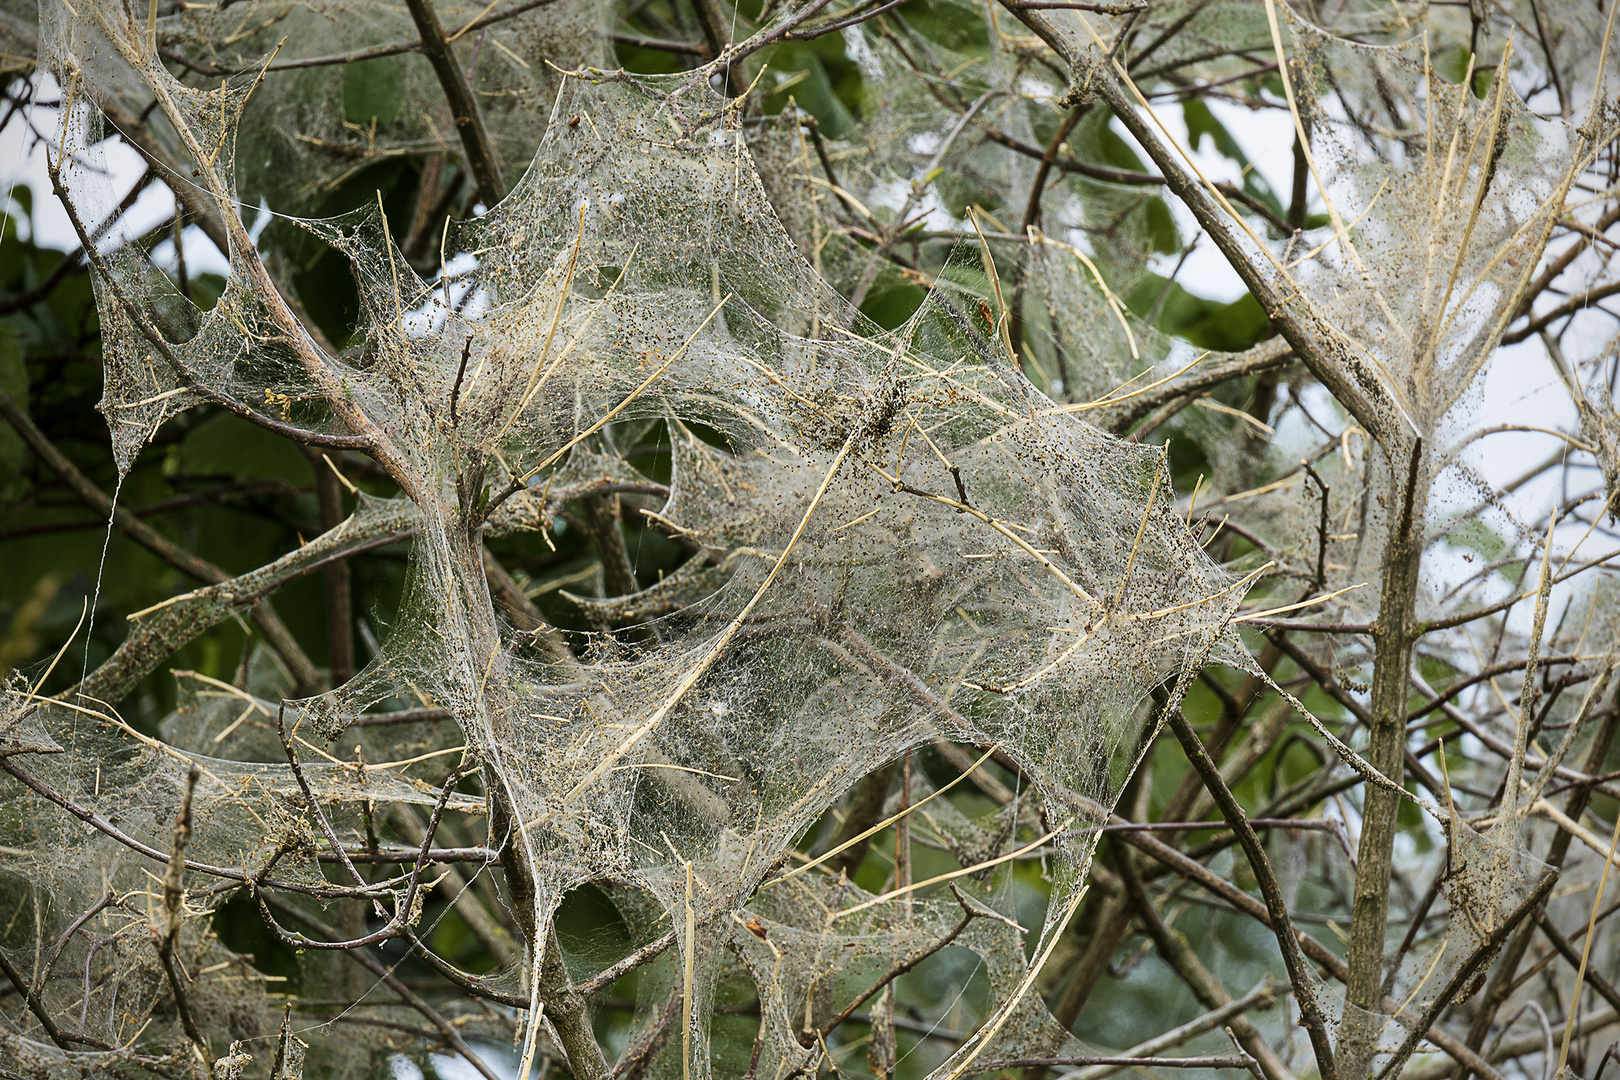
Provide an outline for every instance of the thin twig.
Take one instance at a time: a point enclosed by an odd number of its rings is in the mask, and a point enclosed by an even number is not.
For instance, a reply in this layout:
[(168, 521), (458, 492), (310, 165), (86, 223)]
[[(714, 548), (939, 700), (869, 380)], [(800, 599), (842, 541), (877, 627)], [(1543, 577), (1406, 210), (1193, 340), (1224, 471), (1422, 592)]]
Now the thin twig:
[(152, 928), (152, 937), (170, 989), (181, 1025), (202, 1060), (205, 1074), (212, 1071), (212, 1057), (207, 1043), (196, 1023), (175, 962), (174, 951), (180, 928), (183, 897), (182, 881), (184, 865), (183, 854), (192, 834), (192, 803), (200, 770), (194, 762), (187, 772), (186, 785), (179, 814), (174, 825), (172, 854), (163, 880), (162, 905), (166, 920), (165, 929)]
[(1198, 772), (1223, 815), (1236, 834), (1260, 885), (1271, 926), (1281, 948), (1301, 1014), (1301, 1023), (1307, 1030), (1322, 1080), (1338, 1080), (1327, 1022), (1314, 995), (1310, 973), (1294, 932), (1286, 901), (1261, 844), (1242, 807), (1228, 788), (1217, 767), (1179, 709), (1170, 710), (1169, 722), (1194, 768)]
[(454, 51), (448, 44), (431, 0), (406, 0), (406, 5), (421, 36), (420, 49), (432, 65), (451, 112), (480, 196), (486, 207), (494, 207), (506, 194), (498, 159), (489, 138), (471, 88)]
[[(362, 948), (346, 948), (341, 950), (343, 954), (369, 971), (403, 999), (405, 1003), (422, 1015), (456, 1051), (486, 1080), (501, 1080), (466, 1043), (453, 1025), (441, 1014), (400, 980), (390, 968)], [(325, 945), (342, 936), (336, 930), (302, 909), (272, 896), (266, 896), (263, 901), (287, 917), (306, 925), (327, 940), (319, 941), (302, 934), (298, 935), (309, 945)]]
[(1536, 887), (1525, 897), (1473, 952), (1436, 996), (1418, 1023), (1412, 1027), (1405, 1040), (1378, 1075), (1377, 1080), (1398, 1077), (1406, 1062), (1426, 1035), (1427, 1030), (1453, 1002), (1483, 966), (1493, 960), (1502, 945), (1521, 920), (1541, 905), (1558, 879), (1556, 871), (1541, 875)]

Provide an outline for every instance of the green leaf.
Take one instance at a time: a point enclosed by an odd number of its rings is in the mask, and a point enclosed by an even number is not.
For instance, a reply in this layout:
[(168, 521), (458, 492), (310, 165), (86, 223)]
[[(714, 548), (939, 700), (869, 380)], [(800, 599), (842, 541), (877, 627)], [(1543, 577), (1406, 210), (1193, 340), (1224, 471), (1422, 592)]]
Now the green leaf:
[(352, 123), (366, 126), (375, 121), (378, 126), (388, 125), (397, 120), (406, 97), (404, 78), (399, 57), (383, 57), (349, 64), (343, 68), (343, 104), (345, 119)]
[(1249, 194), (1266, 203), (1269, 208), (1280, 217), (1286, 216), (1286, 209), (1267, 183), (1254, 169), (1251, 162), (1229, 130), (1212, 112), (1205, 101), (1196, 97), (1188, 97), (1183, 104), (1183, 114), (1187, 127), (1190, 146), (1195, 150), (1199, 149), (1205, 139), (1209, 139), (1218, 153), (1242, 167), (1241, 186)]
[[(1442, 540), (1446, 545), (1462, 553), (1466, 562), (1473, 563), (1478, 567), (1498, 562), (1512, 550), (1512, 544), (1481, 519), (1474, 518), (1459, 526), (1448, 531)], [(1497, 568), (1495, 572), (1511, 584), (1517, 585), (1524, 572), (1525, 563), (1519, 559)]]
[[(840, 139), (849, 137), (860, 126), (851, 105), (859, 101), (860, 91), (858, 83), (846, 101), (846, 87), (841, 87), (835, 73), (837, 60), (825, 56), (810, 44), (790, 43), (772, 49), (768, 60), (774, 73), (795, 80), (790, 92), (794, 102), (814, 116), (825, 138)], [(771, 94), (770, 106), (777, 111), (785, 106), (788, 97)]]
[(1451, 83), (1461, 83), (1467, 71), (1470, 52), (1466, 47), (1460, 45), (1443, 52), (1433, 58), (1432, 63), (1435, 72)]
[[(1167, 254), (1180, 252), (1182, 241), (1173, 215), (1163, 200), (1150, 188), (1108, 185), (1108, 202), (1120, 202), (1120, 210), (1135, 220), (1131, 228), (1140, 229), (1151, 251)], [(1077, 125), (1069, 140), (1070, 150), (1076, 158), (1089, 163), (1129, 172), (1148, 172), (1147, 167), (1131, 145), (1111, 126), (1109, 114), (1102, 110), (1096, 110)], [(1107, 204), (1099, 198), (1099, 206)]]
[(1197, 97), (1187, 97), (1182, 104), (1183, 117), (1187, 127), (1189, 144), (1194, 151), (1199, 150), (1205, 138), (1209, 139), (1220, 154), (1242, 166), (1247, 166), (1251, 163), (1237, 142), (1222, 122), (1215, 117), (1205, 101)]
[(900, 12), (908, 25), (919, 34), (955, 52), (970, 56), (989, 56), (990, 37), (989, 26), (983, 18), (964, 17), (965, 13), (961, 6), (924, 3), (920, 0), (902, 5)]
[(1070, 137), (1069, 144), (1076, 157), (1080, 160), (1124, 170), (1138, 172), (1146, 171), (1145, 164), (1132, 147), (1110, 124), (1110, 115), (1103, 110), (1095, 110), (1093, 114), (1080, 123)]
[(861, 308), (862, 313), (886, 330), (896, 329), (912, 316), (926, 299), (927, 291), (918, 285), (908, 282), (897, 273), (884, 271), (879, 274), (877, 285), (872, 289)]

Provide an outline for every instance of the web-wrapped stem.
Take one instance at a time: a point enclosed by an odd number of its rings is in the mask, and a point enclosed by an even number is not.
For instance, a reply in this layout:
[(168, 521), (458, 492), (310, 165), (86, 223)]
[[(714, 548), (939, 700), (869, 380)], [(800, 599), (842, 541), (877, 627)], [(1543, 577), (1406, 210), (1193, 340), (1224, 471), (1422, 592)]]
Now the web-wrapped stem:
[[(189, 390), (283, 436), (313, 446), (362, 449), (372, 454), (408, 493), (412, 489), (399, 452), (388, 438), (344, 392), (341, 380), (278, 289), (240, 218), (230, 183), (220, 169), (220, 155), (232, 138), (246, 95), (237, 105), (235, 118), (224, 119), (214, 147), (207, 147), (171, 93), (175, 82), (129, 28), (113, 24), (98, 6), (93, 17), (133, 71), (138, 73), (195, 163), (195, 170), (224, 223), (230, 257), (246, 288), (261, 302), (280, 339), (354, 435), (342, 436), (309, 431), (261, 413), (204, 379), (200, 379), (131, 297), (96, 249), (75, 210), (72, 196), (62, 182), (61, 167), (68, 148), (65, 141), (54, 161), (46, 161), (51, 181), (93, 266), (117, 298), (135, 327)], [(246, 96), (250, 96), (266, 73), (262, 67)], [(64, 137), (72, 120), (64, 120)]]

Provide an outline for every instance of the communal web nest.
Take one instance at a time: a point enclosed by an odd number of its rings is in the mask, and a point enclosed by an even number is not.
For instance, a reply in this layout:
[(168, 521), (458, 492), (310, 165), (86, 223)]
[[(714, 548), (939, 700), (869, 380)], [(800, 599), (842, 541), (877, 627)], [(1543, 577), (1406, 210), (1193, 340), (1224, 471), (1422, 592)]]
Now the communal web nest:
[[(533, 166), (500, 207), (447, 233), (444, 279), (422, 281), (391, 242), (380, 209), (299, 224), (351, 259), (365, 306), (364, 351), (348, 358), (323, 353), (291, 319), (240, 232), (232, 232), (232, 277), (218, 305), (199, 313), (131, 254), (102, 260), (107, 413), (121, 470), (165, 419), (201, 400), (257, 406), (288, 424), (370, 439), (410, 502), (363, 501), (349, 531), (417, 530), (408, 588), (378, 660), (330, 695), (287, 704), (284, 725), (304, 740), (337, 736), (367, 707), (400, 699), (452, 712), (488, 791), (492, 846), (500, 846), (529, 948), (506, 984), (532, 1001), (524, 1061), (535, 1053), (550, 924), (562, 896), (584, 882), (610, 880), (647, 890), (676, 934), (680, 1035), (651, 1048), (653, 1075), (706, 1075), (715, 985), (746, 971), (766, 1006), (753, 1066), (758, 1076), (814, 1067), (829, 1012), (889, 963), (952, 937), (984, 958), (994, 1004), (987, 1021), (936, 1073), (958, 1076), (971, 1062), (1073, 1050), (1030, 987), (1079, 901), (1095, 837), (1162, 715), (1221, 641), (1243, 588), (1202, 553), (1175, 511), (1161, 452), (1119, 442), (1053, 405), (1008, 362), (1000, 298), (941, 288), (896, 332), (871, 326), (812, 272), (772, 213), (728, 102), (692, 81), (566, 79)], [(284, 765), (228, 761), (143, 740), (101, 711), (15, 700), (15, 718), (68, 752), (38, 759), (38, 774), (54, 791), (159, 852), (183, 796), (195, 820), (188, 859), (308, 891), (328, 884), (314, 858), (325, 828), (354, 829), (359, 807), (382, 801), (463, 807), (469, 799), (376, 770), (310, 763), (300, 784)], [(981, 902), (992, 866), (952, 882), (955, 893), (872, 897), (841, 877), (782, 873), (795, 842), (853, 782), (911, 749), (944, 741), (995, 750), (1025, 778), (1003, 827), (1030, 826), (1053, 886), (1037, 942)], [(593, 603), (598, 631), (569, 642), (503, 625), (492, 606), (480, 555), (483, 530), (549, 527), (554, 493), (659, 491), (643, 512), (691, 555), (654, 588)], [(64, 5), (47, 13), (50, 64), (72, 93), (126, 64), (143, 70), (218, 200), (227, 202), (233, 127), (256, 76), (203, 93), (174, 84), (110, 7), (77, 20)], [(140, 871), (97, 832), (45, 814), (11, 790), (8, 814), (34, 833), (14, 868), (50, 885), (56, 914), (85, 909), (108, 882), (133, 883)], [(68, 133), (64, 186), (92, 194), (98, 120), (79, 110)], [(673, 463), (667, 486), (633, 471), (623, 451), (660, 425)], [(132, 998), (99, 989), (88, 1026), (116, 1044)], [(398, 888), (394, 920), (411, 921), (415, 889)], [(942, 829), (969, 837), (976, 827), (941, 810)], [(221, 946), (202, 942), (186, 963), (209, 964)], [(222, 893), (216, 886), (186, 897), (201, 912)], [(148, 1003), (162, 992), (149, 969), (138, 981)], [(254, 698), (243, 715), (280, 711)]]
[[(401, 486), (398, 500), (366, 499), (330, 543), (414, 533), (407, 592), (376, 661), (329, 695), (287, 703), (282, 724), (307, 743), (334, 739), (370, 708), (401, 703), (448, 710), (466, 738), (462, 761), (441, 789), (377, 768), (307, 761), (298, 780), (267, 745), (262, 763), (206, 756), (229, 725), (282, 712), (273, 687), (197, 695), (162, 745), (131, 732), (100, 707), (8, 700), (5, 736), (60, 799), (99, 813), (100, 832), (9, 787), (5, 814), (23, 835), (11, 866), (52, 897), (27, 945), (3, 944), (22, 968), (108, 888), (146, 887), (143, 868), (107, 832), (161, 853), (188, 787), (194, 826), (187, 858), (225, 879), (186, 894), (181, 916), (203, 915), (244, 877), (294, 891), (390, 898), (389, 925), (415, 923), (416, 885), (333, 885), (317, 859), (331, 837), (359, 835), (379, 802), (486, 811), (527, 942), (492, 985), (531, 1005), (522, 1048), (527, 1068), (542, 1035), (551, 926), (562, 898), (582, 883), (615, 881), (652, 897), (626, 920), (674, 939), (676, 960), (639, 983), (639, 1025), (629, 1042), (653, 1076), (709, 1075), (713, 1010), (722, 988), (752, 982), (763, 1011), (747, 1072), (766, 1077), (814, 1070), (839, 1011), (893, 964), (951, 941), (982, 958), (992, 999), (983, 1024), (933, 1074), (952, 1078), (985, 1061), (1077, 1052), (1031, 987), (1078, 903), (1098, 832), (1164, 714), (1211, 657), (1253, 668), (1227, 627), (1247, 585), (1208, 559), (1174, 509), (1162, 454), (1106, 435), (1041, 393), (1009, 358), (1012, 296), (977, 249), (959, 252), (914, 316), (891, 332), (865, 321), (818, 273), (823, 222), (777, 219), (734, 109), (699, 79), (558, 75), (534, 163), (503, 203), (445, 233), (442, 277), (424, 281), (393, 242), (381, 207), (296, 225), (350, 259), (361, 290), (364, 348), (340, 355), (313, 341), (279, 295), (232, 211), (235, 134), (260, 77), (252, 70), (209, 92), (182, 87), (163, 69), (123, 10), (81, 2), (42, 9), (44, 58), (75, 101), (86, 85), (103, 101), (143, 83), (228, 224), (232, 275), (216, 307), (199, 312), (132, 249), (100, 256), (97, 281), (106, 369), (103, 405), (123, 472), (164, 420), (204, 400), (367, 448)], [(1283, 15), (1320, 169), (1377, 251), (1372, 274), (1349, 249), (1266, 247), (1317, 298), (1355, 379), (1381, 390), (1427, 439), (1471, 383), (1552, 215), (1492, 193), (1566, 183), (1575, 170), (1541, 153), (1516, 97), (1445, 97), (1425, 137), (1464, 148), (1443, 171), (1402, 171), (1416, 149), (1390, 137), (1373, 163), (1332, 145), (1388, 124), (1312, 111), (1323, 54), (1347, 48)], [(936, 800), (931, 821), (968, 869), (934, 892), (873, 896), (838, 874), (790, 871), (796, 843), (857, 780), (918, 747), (955, 744), (998, 755), (1021, 786), (988, 825)], [(604, 597), (577, 596), (592, 633), (513, 628), (493, 608), (480, 547), (488, 531), (553, 530), (560, 506), (589, 494), (640, 496), (624, 503), (686, 551), (686, 561), (650, 589), (603, 561)], [(1142, 360), (1116, 300), (1078, 249), (1035, 237), (1019, 314), (1034, 356), (1074, 385), (1101, 390)], [(1432, 805), (1453, 835), (1452, 909), (1468, 914), (1468, 957), (1531, 891), (1512, 830), (1477, 839)], [(85, 1029), (114, 1046), (164, 995), (150, 950), (136, 950), (84, 996)], [(1035, 941), (987, 904), (1007, 849), (1013, 857), (1044, 855), (1051, 895)], [(94, 156), (101, 118), (70, 107), (62, 181), (87, 220), (116, 201)], [(1327, 64), (1355, 87), (1408, 91), (1431, 77), (1405, 50), (1349, 52)], [(1410, 291), (1398, 224), (1432, 203), (1426, 234), (1455, 256), (1449, 284)], [(1362, 547), (1390, 526), (1374, 502), (1400, 503), (1388, 463), (1335, 486), (1335, 515), (1363, 508)], [(938, 162), (953, 128), (917, 105), (876, 132)], [(1445, 944), (1413, 959), (1396, 995), (1422, 1010), (1454, 974)], [(245, 990), (198, 1005), (243, 1039), (263, 1029), (263, 997)], [(922, 102), (923, 72), (869, 41), (864, 63), (897, 75), (895, 100)], [(182, 960), (194, 970), (237, 961), (216, 940), (181, 935)], [(1347, 1045), (1361, 1065), (1372, 1057), (1379, 1018), (1351, 1019)], [(637, 470), (632, 450), (652, 439), (668, 451), (668, 482)], [(844, 248), (822, 269), (857, 292), (866, 262)], [(183, 602), (217, 623), (231, 602), (214, 588)], [(809, 172), (806, 144), (776, 141), (773, 157)], [(484, 803), (452, 789), (460, 770), (481, 769)], [(75, 1056), (12, 1039), (13, 1054), (60, 1062)], [(1261, 531), (1299, 523), (1256, 502)], [(862, 196), (882, 186), (875, 166), (851, 183)], [(163, 609), (133, 620), (145, 632), (171, 616)], [(1168, 345), (1143, 335), (1150, 360)]]
[[(1295, 464), (1279, 479), (1205, 504), (1215, 514), (1244, 502), (1245, 524), (1308, 590), (1347, 591), (1332, 619), (1372, 622), (1388, 599), (1356, 586), (1380, 578), (1394, 538), (1407, 534), (1418, 553), (1500, 499), (1464, 456), (1475, 439), (1471, 415), (1482, 396), (1484, 376), (1535, 272), (1557, 219), (1568, 212), (1570, 191), (1594, 157), (1574, 125), (1534, 115), (1504, 77), (1483, 88), (1438, 77), (1423, 38), (1386, 46), (1356, 44), (1333, 37), (1279, 4), (1271, 38), (1286, 59), (1287, 93), (1328, 218), (1325, 226), (1281, 240), (1249, 238), (1294, 294), (1288, 299), (1309, 321), (1345, 378), (1341, 401), (1361, 397), (1375, 425), (1400, 437), (1379, 442), (1351, 424), (1309, 464)], [(1420, 796), (1415, 799), (1444, 829), (1446, 842), (1440, 876), (1449, 910), (1436, 933), (1401, 946), (1382, 991), (1402, 1008), (1398, 1018), (1344, 1004), (1336, 1053), (1342, 1075), (1398, 1076), (1441, 1009), (1476, 993), (1508, 927), (1543, 897), (1554, 875), (1522, 843), (1529, 803), (1519, 788), (1534, 708), (1521, 704), (1506, 740), (1510, 765), (1501, 814), (1480, 828)], [(1374, 658), (1365, 641), (1347, 636), (1333, 655), (1346, 673), (1371, 676)], [(1461, 630), (1453, 639), (1429, 638), (1436, 655), (1448, 647), (1471, 662), (1479, 646)], [(1601, 676), (1577, 709), (1583, 722), (1607, 688), (1613, 662), (1605, 660)], [(1611, 628), (1601, 620), (1588, 643), (1597, 657), (1612, 656)], [(1441, 615), (1441, 605), (1418, 588), (1418, 615)], [(1522, 538), (1542, 552), (1545, 539), (1520, 528)], [(1542, 627), (1539, 621), (1527, 647), (1534, 658)], [(1599, 104), (1588, 124), (1609, 123)], [(1555, 752), (1561, 761), (1573, 741), (1567, 738)], [(1515, 60), (1509, 46), (1501, 70)]]
[[(408, 155), (461, 152), (454, 118), (431, 68), (400, 47), (420, 36), (406, 4), (318, 2), (292, 5), (242, 0), (225, 6), (186, 5), (159, 22), (158, 47), (196, 73), (217, 79), (269, 65), (275, 76), (260, 89), (243, 120), (238, 148), (256, 187), (246, 194), (250, 205), (262, 197), (278, 210), (318, 214), (329, 195), (369, 166)], [(432, 8), (448, 37), (475, 43), (463, 62), (466, 77), (477, 98), (497, 166), (510, 179), (520, 173), (533, 153), (559, 85), (557, 69), (605, 64), (603, 24), (611, 6), (589, 0), (553, 0), (491, 15), (485, 3), (437, 3)], [(334, 53), (376, 53), (370, 58), (337, 65), (311, 66)]]
[[(1490, 502), (1508, 512), (1468, 459), (1486, 374), (1559, 217), (1569, 212), (1571, 188), (1591, 161), (1572, 123), (1536, 116), (1504, 78), (1477, 92), (1439, 76), (1420, 38), (1380, 47), (1337, 39), (1279, 5), (1276, 38), (1288, 60), (1289, 90), (1311, 150), (1306, 164), (1325, 192), (1322, 225), (1284, 238), (1253, 238), (1268, 266), (1288, 276), (1291, 303), (1316, 329), (1345, 377), (1346, 398), (1361, 397), (1382, 426), (1396, 430), (1415, 452), (1397, 461), (1354, 420), (1312, 463), (1316, 477), (1289, 460), (1271, 482), (1237, 490), (1252, 474), (1236, 469), (1212, 470), (1216, 493), (1241, 496), (1243, 520), (1296, 575), (1331, 592), (1375, 580), (1402, 506), (1416, 504), (1408, 528), (1443, 537)], [(1373, 619), (1380, 599), (1372, 589), (1359, 589), (1339, 601), (1356, 621)], [(1424, 513), (1430, 504), (1446, 511), (1434, 522)], [(1524, 530), (1520, 538), (1535, 544), (1541, 536)], [(1503, 66), (1519, 60), (1510, 47)]]

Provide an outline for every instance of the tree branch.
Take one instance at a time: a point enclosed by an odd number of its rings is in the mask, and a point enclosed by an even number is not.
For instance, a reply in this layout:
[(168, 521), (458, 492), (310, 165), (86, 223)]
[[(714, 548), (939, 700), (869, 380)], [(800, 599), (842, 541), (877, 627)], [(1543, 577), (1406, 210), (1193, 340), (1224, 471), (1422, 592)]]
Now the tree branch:
[[(1122, 846), (1110, 843), (1110, 848), (1116, 854), (1115, 864), (1139, 923), (1153, 941), (1161, 959), (1177, 973), (1205, 1008), (1218, 1012), (1229, 1007), (1232, 1000), (1218, 979), (1206, 968), (1184, 936), (1166, 925), (1147, 893), (1130, 855)], [(1238, 1014), (1231, 1019), (1231, 1027), (1242, 1048), (1256, 1060), (1267, 1080), (1293, 1080), (1293, 1075), (1255, 1026), (1245, 1016)], [(1260, 1008), (1270, 1007), (1271, 998), (1254, 1003)]]
[[(1541, 905), (1560, 876), (1555, 870), (1542, 875), (1536, 889), (1519, 904), (1457, 970), (1426, 1011), (1378, 1076), (1377, 1080), (1400, 1076), (1400, 1071), (1430, 1027), (1463, 990), (1479, 970), (1493, 959), (1509, 934), (1515, 930), (1521, 920)], [(1571, 1007), (1578, 1007), (1578, 1002), (1571, 1002)]]
[(207, 1043), (197, 1025), (175, 964), (174, 949), (179, 934), (184, 894), (182, 883), (184, 864), (184, 851), (190, 840), (192, 828), (192, 799), (201, 772), (196, 764), (192, 764), (187, 774), (185, 790), (173, 833), (173, 849), (163, 881), (162, 906), (166, 919), (166, 928), (160, 932), (157, 927), (152, 927), (152, 935), (176, 1008), (182, 1028), (202, 1059), (204, 1074), (212, 1073), (213, 1060)]
[(1221, 777), (1218, 769), (1180, 709), (1170, 711), (1169, 723), (1194, 768), (1202, 778), (1223, 816), (1236, 834), (1261, 887), (1270, 924), (1281, 948), (1301, 1014), (1301, 1024), (1306, 1028), (1322, 1080), (1337, 1080), (1338, 1075), (1326, 1020), (1316, 999), (1311, 976), (1293, 928), (1284, 897), (1260, 842), (1244, 811)]
[(431, 0), (406, 0), (406, 4), (421, 36), (421, 50), (433, 67), (450, 109), (481, 199), (487, 207), (494, 207), (506, 194), (498, 159), (489, 138), (471, 89), (459, 61), (444, 34)]
[[(132, 540), (171, 566), (192, 577), (212, 585), (231, 580), (231, 574), (173, 543), (123, 507), (114, 507), (113, 501), (93, 483), (37, 428), (7, 391), (0, 390), (0, 413), (39, 456), (85, 504), (98, 513), (111, 518), (111, 523)], [(255, 606), (251, 615), (268, 645), (282, 658), (292, 676), (298, 696), (308, 696), (321, 691), (324, 681), (308, 656), (269, 604), (265, 602)]]
[[(1396, 519), (1389, 527), (1381, 563), (1383, 577), (1378, 616), (1373, 632), (1375, 656), (1369, 715), (1368, 763), (1385, 776), (1401, 777), (1407, 749), (1405, 719), (1408, 709), (1414, 611), (1423, 547), (1421, 535), (1429, 484), (1427, 473), (1421, 469), (1423, 447), (1421, 439), (1412, 442), (1404, 490), (1400, 489), (1401, 507)], [(1400, 796), (1381, 787), (1369, 784), (1365, 789), (1363, 818), (1352, 904), (1346, 1001), (1360, 1009), (1376, 1013), (1381, 1002), (1386, 939), (1390, 869)], [(1395, 474), (1393, 457), (1388, 472)]]
[[(400, 980), (391, 969), (361, 948), (341, 949), (342, 954), (359, 964), (390, 988), (409, 1006), (421, 1014), (456, 1051), (486, 1080), (501, 1080), (466, 1043), (453, 1025), (441, 1014)], [(302, 923), (328, 941), (342, 937), (337, 930), (296, 906), (271, 896), (265, 896), (264, 901), (295, 921)]]
[(1167, 187), (1188, 207), (1306, 366), (1375, 439), (1386, 435), (1388, 424), (1378, 407), (1381, 391), (1365, 389), (1355, 383), (1362, 380), (1376, 387), (1369, 375), (1355, 381), (1340, 369), (1317, 321), (1291, 281), (1260, 263), (1239, 238), (1226, 211), (1220, 207), (1163, 141), (1155, 127), (1140, 113), (1137, 101), (1106, 61), (1093, 61), (1091, 57), (1072, 55), (1066, 40), (1035, 13), (1024, 11), (1009, 0), (1001, 2), (1078, 71), (1086, 71), (1092, 87), (1160, 169)]

